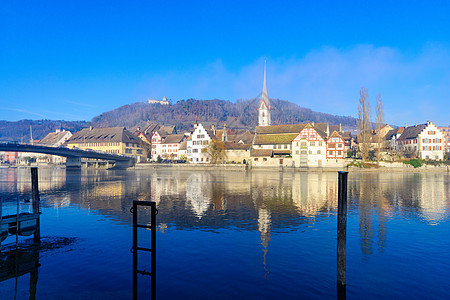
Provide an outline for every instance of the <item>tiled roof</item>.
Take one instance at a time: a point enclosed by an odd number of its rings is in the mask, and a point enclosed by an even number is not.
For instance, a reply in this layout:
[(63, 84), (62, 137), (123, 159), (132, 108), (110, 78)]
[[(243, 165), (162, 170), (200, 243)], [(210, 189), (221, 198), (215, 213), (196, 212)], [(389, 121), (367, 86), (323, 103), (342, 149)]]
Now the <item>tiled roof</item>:
[(179, 150), (187, 150), (187, 140), (186, 140), (182, 142), (180, 146)]
[(340, 132), (341, 126), (339, 125), (329, 125), (329, 132), (334, 132), (332, 131)]
[(65, 135), (69, 133), (70, 132), (63, 130), (65, 131), (53, 132), (50, 133), (41, 140), (40, 140), (39, 144), (44, 145), (54, 145), (61, 141)]
[(327, 133), (327, 129), (329, 129), (328, 123), (314, 123), (314, 127), (317, 129), (321, 130), (322, 132)]
[(290, 144), (294, 138), (295, 139), (297, 137), (298, 133), (287, 133), (285, 134), (257, 134), (254, 143), (256, 145), (266, 145), (285, 144)]
[(114, 142), (135, 143), (139, 143), (140, 139), (134, 136), (133, 134), (123, 127), (113, 127), (109, 128), (85, 128), (80, 131), (75, 133), (66, 143), (82, 143), (105, 142)]
[(249, 144), (243, 144), (231, 142), (224, 142), (224, 145), (227, 150), (247, 150), (251, 148), (251, 145)]
[(174, 134), (172, 135), (168, 135), (162, 142), (162, 144), (171, 144), (180, 143), (184, 138), (185, 137), (184, 134)]
[(250, 154), (252, 158), (253, 157), (271, 157), (273, 154), (273, 150), (269, 149), (252, 149)]
[(342, 138), (340, 134), (336, 131), (334, 131), (329, 135), (331, 136), (327, 139), (329, 139), (333, 137), (337, 137)]
[(397, 134), (402, 134), (404, 130), (404, 127), (399, 127), (399, 128), (388, 131), (385, 137), (386, 140), (388, 140), (392, 139), (393, 136)]
[(419, 124), (421, 125), (410, 126), (405, 128), (403, 132), (399, 138), (398, 141), (402, 140), (418, 138), (416, 137), (429, 125), (425, 124)]
[(257, 126), (255, 129), (256, 134), (274, 134), (295, 133), (300, 133), (303, 128), (304, 128), (306, 124), (292, 124), (288, 125), (281, 125), (261, 126)]
[(211, 139), (217, 139), (216, 135), (214, 133), (211, 129), (206, 129), (205, 127), (205, 129), (207, 133)]

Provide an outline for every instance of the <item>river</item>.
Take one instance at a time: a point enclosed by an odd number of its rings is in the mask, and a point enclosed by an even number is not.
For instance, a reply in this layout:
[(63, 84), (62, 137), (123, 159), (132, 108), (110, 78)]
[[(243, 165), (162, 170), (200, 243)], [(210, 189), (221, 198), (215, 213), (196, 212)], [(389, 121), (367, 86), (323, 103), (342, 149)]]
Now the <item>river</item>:
[[(130, 211), (133, 200), (149, 200), (157, 202), (157, 299), (336, 299), (337, 172), (286, 172), (259, 170), (245, 171), (212, 171), (174, 170), (161, 168), (156, 170), (139, 170), (117, 171), (90, 169), (72, 172), (61, 169), (39, 169), (39, 185), (41, 196), (41, 234), (47, 248), (40, 251), (37, 281), (31, 284), (29, 274), (0, 282), (0, 299), (28, 299), (31, 291), (39, 299), (130, 299), (132, 294), (132, 215)], [(377, 299), (381, 298), (426, 299), (447, 298), (450, 271), (449, 172), (350, 172), (348, 182), (347, 272), (347, 299)], [(0, 195), (4, 202), (3, 214), (14, 213), (18, 194), (21, 200), (21, 211), (31, 210), (30, 205), (22, 200), (31, 198), (30, 169), (0, 169)], [(139, 297), (148, 300), (150, 282), (149, 277), (139, 276)], [(140, 268), (149, 269), (149, 255), (141, 254), (139, 260)], [(147, 244), (151, 235), (143, 229), (140, 233), (140, 243)], [(16, 239), (9, 236), (2, 244), (4, 249)], [(140, 215), (140, 222), (149, 222), (149, 213)], [(27, 243), (22, 237), (19, 243)]]

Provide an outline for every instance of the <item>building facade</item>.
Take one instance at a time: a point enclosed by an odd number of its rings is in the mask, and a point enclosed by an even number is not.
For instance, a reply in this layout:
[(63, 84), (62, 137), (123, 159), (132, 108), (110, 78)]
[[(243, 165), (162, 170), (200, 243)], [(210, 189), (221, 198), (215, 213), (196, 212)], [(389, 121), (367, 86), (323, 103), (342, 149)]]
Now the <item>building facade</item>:
[(188, 162), (196, 164), (199, 163), (209, 163), (209, 157), (206, 151), (209, 144), (212, 140), (216, 138), (214, 133), (212, 130), (206, 129), (201, 124), (196, 122), (194, 125), (194, 130), (187, 140), (187, 154)]
[(450, 126), (444, 127), (442, 126), (437, 128), (442, 132), (444, 141), (444, 150), (448, 157), (450, 153)]
[(123, 127), (99, 128), (94, 128), (90, 127), (75, 133), (66, 143), (67, 147), (72, 148), (79, 148), (84, 150), (88, 150), (132, 156), (136, 158), (138, 162), (140, 162), (144, 151), (140, 145), (140, 140), (136, 137), (133, 134)]
[(345, 144), (345, 142), (343, 138), (335, 131), (330, 135), (326, 143), (326, 158), (329, 159), (344, 159), (346, 155)]
[(443, 160), (444, 156), (444, 137), (441, 131), (431, 122), (427, 120), (427, 123), (406, 127), (401, 135), (397, 140), (399, 149), (410, 154), (422, 159)]
[(182, 143), (185, 139), (185, 135), (181, 134), (169, 135), (163, 139), (161, 137), (157, 131), (153, 134), (152, 139), (152, 156), (151, 160), (157, 162), (158, 158), (166, 160), (166, 159), (175, 160), (180, 159), (180, 155), (179, 150)]
[(295, 167), (323, 167), (326, 163), (326, 135), (321, 131), (317, 129), (311, 124), (307, 124), (304, 128), (292, 141), (292, 156)]

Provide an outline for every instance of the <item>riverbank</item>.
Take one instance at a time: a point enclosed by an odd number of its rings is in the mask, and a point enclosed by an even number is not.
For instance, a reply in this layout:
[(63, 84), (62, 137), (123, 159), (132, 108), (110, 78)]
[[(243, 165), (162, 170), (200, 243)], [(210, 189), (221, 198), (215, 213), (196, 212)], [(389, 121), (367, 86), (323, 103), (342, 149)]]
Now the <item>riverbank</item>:
[(396, 162), (392, 163), (386, 162), (380, 162), (380, 167), (372, 167), (364, 168), (355, 166), (341, 167), (304, 168), (283, 167), (263, 166), (253, 166), (238, 164), (219, 164), (215, 165), (209, 164), (169, 164), (147, 163), (138, 164), (130, 169), (140, 170), (151, 169), (164, 169), (187, 170), (211, 170), (232, 171), (265, 170), (303, 172), (334, 172), (338, 171), (377, 172), (450, 172), (449, 166), (442, 166), (424, 165), (418, 168), (414, 168), (413, 166)]

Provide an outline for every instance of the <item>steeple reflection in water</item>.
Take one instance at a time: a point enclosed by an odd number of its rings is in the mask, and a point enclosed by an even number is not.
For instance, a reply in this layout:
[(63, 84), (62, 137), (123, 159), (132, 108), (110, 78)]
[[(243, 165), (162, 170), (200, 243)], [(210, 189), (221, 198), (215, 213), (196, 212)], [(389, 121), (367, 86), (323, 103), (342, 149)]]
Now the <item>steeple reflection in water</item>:
[[(53, 254), (52, 273), (41, 267), (38, 285), (50, 278), (54, 281), (44, 289), (55, 298), (62, 289), (66, 292), (71, 286), (58, 281), (68, 274), (59, 269), (59, 265), (69, 265), (80, 273), (69, 277), (74, 283), (97, 282), (86, 286), (83, 292), (93, 298), (103, 296), (103, 290), (115, 291), (110, 296), (132, 289), (131, 283), (123, 269), (130, 268), (129, 254), (131, 219), (130, 209), (132, 200), (152, 200), (158, 203), (158, 293), (161, 299), (182, 298), (194, 295), (204, 299), (211, 294), (223, 299), (235, 298), (256, 299), (277, 297), (289, 299), (301, 294), (306, 298), (333, 298), (335, 294), (335, 239), (337, 200), (337, 174), (333, 172), (285, 172), (258, 170), (247, 172), (195, 171), (163, 169), (126, 171), (82, 170), (78, 172), (68, 172), (61, 170), (42, 169), (39, 173), (43, 213), (41, 217), (44, 235), (63, 234), (79, 237), (81, 246), (70, 252)], [(447, 234), (449, 210), (449, 175), (445, 173), (358, 173), (349, 174), (348, 257), (349, 286), (352, 294), (362, 298), (368, 293), (373, 296), (395, 297), (399, 280), (416, 282), (414, 267), (402, 261), (403, 257), (430, 257), (417, 265), (431, 269), (436, 264), (445, 265), (438, 270), (434, 269), (431, 277), (421, 279), (420, 292), (439, 298), (441, 289), (426, 288), (442, 283), (439, 278), (450, 272), (443, 262), (449, 259), (441, 250), (450, 247), (449, 243), (437, 237)], [(1, 195), (7, 204), (15, 199), (13, 195), (30, 193), (31, 187), (28, 172), (6, 168), (0, 172)], [(404, 239), (411, 234), (425, 245), (411, 248)], [(382, 293), (371, 286), (369, 275), (387, 288)], [(148, 214), (142, 213), (140, 222), (145, 224), (151, 220)], [(401, 289), (403, 295), (411, 295), (408, 289)], [(102, 258), (101, 268), (95, 266)], [(0, 284), (1, 293), (5, 285)], [(99, 278), (109, 278), (99, 282)]]

